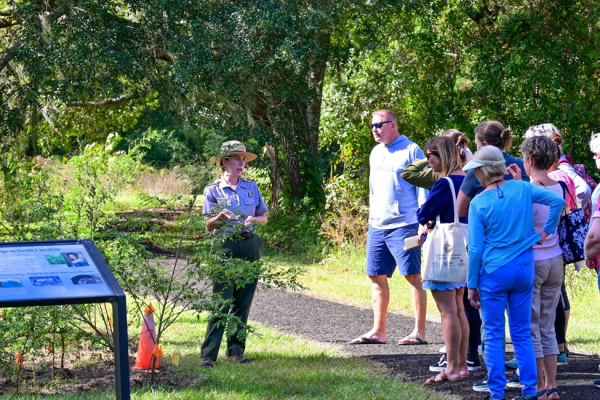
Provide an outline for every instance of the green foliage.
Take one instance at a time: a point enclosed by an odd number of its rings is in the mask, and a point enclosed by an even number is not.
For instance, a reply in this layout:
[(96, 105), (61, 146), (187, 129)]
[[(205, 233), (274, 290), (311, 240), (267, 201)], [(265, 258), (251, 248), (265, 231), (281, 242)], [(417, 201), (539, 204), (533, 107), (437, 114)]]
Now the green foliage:
[(340, 146), (337, 163), (364, 175), (364, 166), (373, 143), (369, 139), (367, 126), (372, 110), (388, 107), (397, 113), (401, 132), (422, 146), (428, 138), (450, 128), (459, 129), (473, 138), (473, 128), (484, 119), (499, 119), (513, 130), (515, 149), (528, 126), (550, 121), (561, 128), (566, 140), (565, 151), (594, 171), (587, 146), (591, 131), (598, 128), (599, 66), (598, 62), (599, 42), (595, 33), (597, 1), (571, 2), (554, 1), (546, 2), (527, 1), (518, 3), (500, 0), (491, 2), (471, 1), (452, 1), (437, 3), (414, 2), (403, 7), (387, 8), (384, 15), (364, 15), (355, 26), (335, 37), (335, 41), (348, 44), (350, 52), (349, 62), (343, 59), (329, 70), (328, 82), (325, 88), (321, 146)]
[(323, 245), (318, 239), (319, 228), (320, 222), (315, 208), (313, 207), (309, 198), (305, 198), (301, 202), (283, 201), (279, 203), (278, 213), (274, 214), (269, 217), (269, 223), (261, 229), (263, 241), (267, 250), (272, 251), (280, 251), (294, 254), (311, 259), (320, 257), (320, 253)]
[(351, 179), (344, 175), (340, 175), (333, 178), (326, 186), (326, 196), (327, 201), (325, 210), (321, 215), (322, 223), (320, 231), (321, 235), (327, 238), (329, 242), (336, 249), (342, 250), (346, 247), (351, 248), (362, 248), (365, 244), (369, 222), (368, 221), (369, 214), (368, 203), (368, 199), (365, 199), (365, 193), (368, 193), (368, 188), (367, 181), (359, 179)]
[(89, 334), (81, 334), (81, 329), (74, 323), (73, 318), (72, 308), (67, 306), (55, 306), (51, 307), (27, 307), (3, 309), (0, 313), (0, 330), (2, 334), (0, 338), (0, 365), (1, 369), (17, 376), (18, 381), (21, 368), (16, 362), (20, 354), (22, 362), (28, 362), (37, 358), (55, 354), (58, 346), (61, 369), (64, 362), (65, 352), (65, 337), (72, 341), (79, 340), (84, 337), (89, 338)]
[[(173, 167), (176, 165), (188, 165), (199, 160), (197, 144), (194, 141), (189, 139), (179, 130), (175, 131), (149, 129), (139, 134), (135, 133), (129, 133), (123, 143), (129, 145), (136, 145), (136, 143), (143, 142), (144, 150), (144, 155), (141, 161), (148, 164), (159, 167)], [(119, 145), (119, 149), (126, 149), (123, 145)]]
[[(65, 238), (100, 237), (108, 234), (104, 229), (112, 216), (103, 209), (116, 195), (117, 188), (133, 179), (136, 162), (129, 154), (111, 152), (114, 141), (110, 137), (106, 146), (90, 145), (83, 154), (70, 160), (66, 167), (40, 157), (30, 162), (20, 164), (8, 163), (4, 165), (0, 191), (0, 235), (4, 241), (48, 240)], [(105, 305), (87, 305), (81, 306), (49, 307), (35, 307), (4, 309), (0, 324), (0, 351), (10, 354), (1, 362), (11, 362), (9, 370), (19, 373), (14, 356), (18, 351), (25, 361), (48, 355), (56, 346), (59, 339), (61, 350), (61, 364), (64, 359), (65, 343), (83, 340), (112, 349), (112, 329), (109, 322), (111, 313)], [(65, 264), (64, 258), (60, 255), (45, 256), (50, 264)]]
[[(158, 113), (167, 116), (180, 131), (174, 136), (188, 147), (202, 148), (210, 136), (219, 136), (219, 142), (234, 138), (241, 140), (256, 139), (261, 148), (267, 143), (282, 152), (284, 163), (278, 167), (274, 158), (270, 158), (273, 173), (287, 180), (290, 196), (297, 201), (308, 195), (315, 206), (323, 205), (322, 170), (324, 163), (319, 154), (318, 143), (321, 96), (328, 56), (332, 50), (331, 35), (353, 13), (360, 2), (346, 0), (334, 2), (320, 0), (302, 1), (257, 0), (220, 3), (211, 0), (197, 2), (192, 6), (185, 0), (167, 1), (112, 0), (101, 2), (68, 0), (47, 4), (11, 0), (0, 27), (8, 33), (0, 37), (0, 82), (3, 86), (0, 111), (1, 138), (0, 149), (17, 155), (62, 154), (73, 152), (90, 143), (101, 141), (108, 135), (134, 131), (138, 125), (163, 130), (165, 123), (149, 124)], [(159, 151), (155, 150), (147, 155), (160, 163), (169, 162), (180, 153), (174, 149)], [(156, 142), (171, 145), (168, 133)], [(15, 23), (4, 26), (4, 18)]]
[(88, 145), (82, 154), (74, 157), (70, 160), (71, 172), (69, 179), (64, 182), (65, 194), (65, 213), (70, 221), (67, 229), (71, 237), (86, 237), (95, 238), (100, 230), (107, 222), (108, 215), (105, 210), (106, 205), (114, 199), (119, 189), (130, 184), (136, 171), (136, 163), (131, 154), (112, 151), (116, 138), (109, 136), (105, 146), (97, 144)]
[[(213, 170), (202, 166), (187, 166), (178, 170), (190, 180), (190, 198), (184, 215), (170, 226), (168, 231), (162, 231), (156, 226), (136, 232), (115, 231), (115, 216), (108, 206), (122, 186), (132, 181), (138, 167), (132, 155), (138, 150), (134, 149), (129, 153), (111, 151), (116, 142), (110, 137), (106, 146), (89, 145), (81, 155), (74, 157), (64, 167), (55, 166), (52, 172), (37, 166), (29, 174), (37, 179), (25, 180), (31, 184), (10, 186), (13, 203), (3, 203), (1, 222), (12, 229), (4, 234), (11, 240), (18, 231), (24, 241), (30, 238), (75, 237), (93, 237), (116, 277), (130, 298), (130, 320), (136, 323), (150, 302), (156, 306), (157, 335), (155, 343), (160, 344), (164, 334), (184, 312), (191, 310), (198, 312), (208, 311), (223, 318), (228, 334), (232, 334), (243, 323), (238, 317), (223, 312), (224, 307), (231, 303), (212, 293), (211, 283), (226, 283), (240, 287), (260, 278), (264, 286), (295, 290), (300, 287), (298, 276), (303, 272), (300, 267), (283, 268), (270, 264), (267, 259), (254, 262), (231, 258), (220, 248), (223, 241), (240, 233), (241, 224), (222, 226), (216, 234), (207, 234), (204, 216), (197, 211), (196, 202), (203, 188), (214, 179)], [(6, 370), (19, 374), (20, 369), (14, 363), (17, 350), (26, 361), (47, 357), (58, 341), (64, 358), (65, 347), (77, 341), (84, 341), (96, 347), (113, 350), (111, 311), (105, 304), (59, 307), (14, 308), (5, 311), (0, 322), (3, 335), (0, 341), (0, 352), (5, 353)], [(27, 211), (36, 195), (44, 199), (57, 199), (58, 206), (51, 208), (38, 206), (42, 218), (36, 223), (29, 213), (6, 212), (15, 209)], [(148, 241), (156, 243), (176, 255), (174, 259), (161, 258), (145, 249)], [(62, 221), (52, 232), (39, 221)], [(61, 256), (48, 255), (49, 263), (65, 263)], [(252, 332), (251, 327), (243, 326), (238, 335), (245, 336)], [(8, 226), (5, 221), (8, 217), (12, 218)], [(47, 169), (55, 164), (46, 163)]]
[(600, 41), (597, 34), (598, 1), (506, 1), (455, 0), (439, 2), (410, 1), (294, 1), (264, 0), (190, 3), (183, 0), (110, 0), (102, 2), (65, 0), (46, 4), (9, 0), (0, 21), (0, 109), (0, 156), (11, 163), (26, 155), (76, 154), (91, 143), (102, 142), (110, 135), (124, 135), (123, 148), (150, 132), (145, 161), (160, 166), (208, 159), (226, 139), (242, 139), (260, 156), (255, 166), (269, 173), (273, 206), (309, 199), (315, 211), (324, 208), (326, 178), (342, 174), (366, 181), (368, 174), (368, 155), (374, 144), (367, 126), (372, 110), (384, 107), (397, 111), (400, 130), (420, 145), (449, 127), (460, 129), (472, 138), (474, 126), (485, 119), (498, 119), (512, 128), (517, 144), (528, 125), (551, 121), (562, 129), (566, 139), (565, 150), (595, 173), (586, 145), (590, 132), (597, 128), (600, 63)]
[(1, 170), (0, 193), (0, 237), (7, 241), (41, 240), (62, 237), (62, 222), (60, 216), (60, 211), (64, 205), (64, 199), (60, 192), (56, 190), (54, 179), (57, 173), (57, 169), (53, 164), (38, 158), (22, 164), (8, 163), (3, 165)]

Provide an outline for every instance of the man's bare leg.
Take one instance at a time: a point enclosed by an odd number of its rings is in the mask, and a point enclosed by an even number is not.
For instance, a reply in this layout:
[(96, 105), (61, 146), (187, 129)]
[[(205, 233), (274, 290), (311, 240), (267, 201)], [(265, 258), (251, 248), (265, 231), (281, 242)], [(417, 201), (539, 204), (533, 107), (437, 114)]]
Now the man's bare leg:
[(411, 287), (411, 292), (413, 305), (415, 316), (415, 327), (410, 336), (415, 336), (425, 341), (425, 328), (426, 316), (427, 296), (426, 291), (422, 289), (421, 274), (414, 274), (412, 275), (406, 275), (405, 277)]
[[(388, 277), (385, 275), (368, 276), (371, 280), (372, 296), (372, 300), (374, 315), (374, 324), (372, 330), (371, 330), (360, 337), (383, 342), (387, 341), (386, 331), (387, 311), (389, 304), (390, 293), (389, 292)], [(356, 338), (351, 343), (361, 342), (360, 338)]]

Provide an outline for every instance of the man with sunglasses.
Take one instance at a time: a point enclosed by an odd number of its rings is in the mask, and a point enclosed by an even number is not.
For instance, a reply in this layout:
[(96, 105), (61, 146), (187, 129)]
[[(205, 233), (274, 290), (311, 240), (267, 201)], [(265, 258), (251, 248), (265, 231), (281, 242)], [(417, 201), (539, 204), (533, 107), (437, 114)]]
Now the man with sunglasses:
[(425, 158), (423, 151), (405, 136), (399, 134), (396, 116), (389, 110), (382, 109), (373, 113), (371, 127), (374, 138), (378, 144), (372, 151), (370, 157), (370, 201), (369, 230), (367, 244), (367, 274), (371, 280), (374, 317), (373, 329), (358, 338), (352, 340), (349, 344), (385, 344), (387, 340), (386, 331), (387, 310), (390, 296), (388, 282), (397, 266), (400, 274), (404, 276), (411, 286), (413, 303), (416, 321), (414, 329), (409, 335), (400, 341), (400, 345), (410, 345), (425, 344), (426, 294), (421, 285), (421, 252), (419, 246), (404, 250), (405, 239), (418, 235), (417, 209), (426, 201), (427, 191), (406, 182), (400, 175), (405, 167), (417, 160)]

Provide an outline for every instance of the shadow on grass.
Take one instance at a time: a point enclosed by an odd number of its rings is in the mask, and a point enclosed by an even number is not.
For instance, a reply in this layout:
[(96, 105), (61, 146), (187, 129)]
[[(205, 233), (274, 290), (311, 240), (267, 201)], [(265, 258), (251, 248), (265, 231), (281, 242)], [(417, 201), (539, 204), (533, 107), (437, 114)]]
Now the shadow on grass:
[(577, 336), (579, 337), (571, 338), (569, 340), (569, 345), (575, 345), (573, 346), (584, 345), (593, 345), (597, 346), (600, 345), (600, 334), (599, 337), (594, 337), (596, 338), (588, 337), (584, 338)]
[(270, 261), (274, 263), (293, 264), (306, 267), (313, 266), (321, 261), (322, 257), (313, 256), (300, 254), (288, 253), (290, 254), (277, 251), (266, 249), (263, 253), (263, 257), (268, 257)]
[[(592, 356), (572, 353), (569, 358), (570, 366), (558, 366), (557, 384), (563, 398), (578, 400), (584, 400), (600, 398), (600, 390), (593, 385), (593, 381), (600, 378), (600, 372), (598, 372), (598, 364), (600, 360), (597, 356)], [(436, 362), (438, 357), (430, 354), (400, 354), (396, 355), (377, 355), (356, 357), (362, 360), (374, 362), (383, 365), (389, 374), (403, 379), (407, 382), (417, 384), (423, 384), (427, 378), (438, 373), (429, 371), (428, 366)], [(482, 393), (473, 391), (472, 387), (475, 382), (482, 379), (485, 375), (485, 367), (483, 364), (483, 370), (472, 372), (469, 378), (461, 381), (427, 385), (428, 389), (433, 390), (445, 395), (455, 395), (465, 400), (478, 400), (482, 399)], [(505, 397), (510, 398), (520, 395), (520, 389), (507, 388)], [(514, 370), (507, 369), (507, 376), (514, 374)], [(508, 358), (512, 358), (512, 354), (507, 353)]]
[(182, 367), (191, 371), (197, 371), (207, 375), (208, 381), (198, 392), (206, 398), (241, 398), (268, 398), (273, 399), (286, 398), (329, 399), (341, 398), (364, 399), (434, 399), (439, 397), (425, 391), (418, 385), (413, 385), (390, 375), (383, 374), (370, 363), (352, 358), (333, 356), (328, 354), (304, 356), (288, 356), (284, 354), (261, 351), (257, 353), (248, 352), (247, 356), (251, 358), (253, 362), (249, 364), (238, 364), (226, 361), (221, 355), (212, 368), (200, 367), (200, 354), (188, 355)]

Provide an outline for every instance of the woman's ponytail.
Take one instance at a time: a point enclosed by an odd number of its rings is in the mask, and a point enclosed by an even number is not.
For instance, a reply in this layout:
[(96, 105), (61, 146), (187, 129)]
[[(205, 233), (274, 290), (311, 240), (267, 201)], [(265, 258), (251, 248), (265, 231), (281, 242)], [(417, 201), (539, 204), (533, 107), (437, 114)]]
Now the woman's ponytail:
[(504, 129), (503, 129), (500, 135), (503, 144), (503, 148), (501, 149), (507, 149), (511, 147), (512, 145), (512, 139), (510, 129), (506, 128)]
[(468, 150), (468, 146), (470, 142), (469, 138), (461, 132), (455, 129), (450, 129), (443, 132), (441, 136), (446, 136), (451, 138), (455, 143), (460, 157), (463, 163), (467, 162), (466, 161)]
[(504, 127), (503, 124), (498, 121), (487, 121), (480, 124), (475, 130), (475, 137), (482, 143), (496, 147), (501, 150), (504, 151), (512, 146), (512, 139), (510, 129)]

